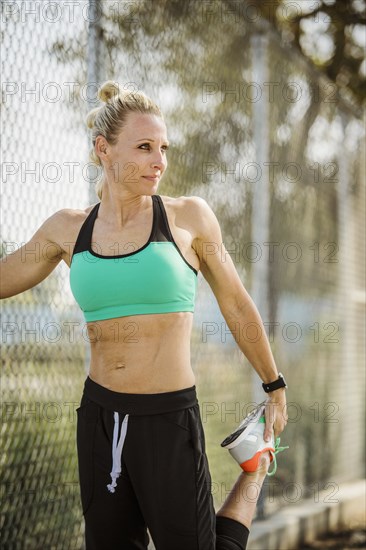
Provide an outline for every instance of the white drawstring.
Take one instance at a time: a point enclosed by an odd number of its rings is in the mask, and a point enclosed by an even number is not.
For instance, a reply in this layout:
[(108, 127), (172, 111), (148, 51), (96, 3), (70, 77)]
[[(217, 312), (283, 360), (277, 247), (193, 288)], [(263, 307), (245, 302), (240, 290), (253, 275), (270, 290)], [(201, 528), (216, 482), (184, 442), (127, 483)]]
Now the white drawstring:
[(119, 425), (119, 413), (114, 411), (114, 430), (113, 434), (112, 457), (112, 470), (110, 474), (111, 475), (112, 483), (107, 485), (108, 490), (113, 494), (117, 485), (116, 478), (119, 477), (122, 470), (121, 467), (121, 459), (122, 451), (127, 431), (128, 417), (130, 415), (126, 414), (122, 423), (120, 439), (117, 444)]

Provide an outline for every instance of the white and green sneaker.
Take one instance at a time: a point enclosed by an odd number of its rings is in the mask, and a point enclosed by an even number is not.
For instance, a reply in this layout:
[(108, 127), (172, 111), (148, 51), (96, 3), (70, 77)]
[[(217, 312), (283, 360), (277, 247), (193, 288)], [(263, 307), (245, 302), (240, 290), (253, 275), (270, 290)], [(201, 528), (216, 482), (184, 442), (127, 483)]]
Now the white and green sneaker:
[(221, 447), (228, 449), (231, 455), (245, 472), (253, 472), (258, 469), (260, 458), (263, 453), (269, 452), (271, 462), (274, 466), (271, 472), (266, 473), (269, 476), (274, 475), (277, 468), (276, 454), (288, 448), (289, 447), (280, 447), (280, 439), (278, 436), (275, 441), (273, 435), (267, 443), (263, 438), (265, 427), (265, 410), (266, 400), (255, 408), (241, 423), (238, 428), (221, 442)]

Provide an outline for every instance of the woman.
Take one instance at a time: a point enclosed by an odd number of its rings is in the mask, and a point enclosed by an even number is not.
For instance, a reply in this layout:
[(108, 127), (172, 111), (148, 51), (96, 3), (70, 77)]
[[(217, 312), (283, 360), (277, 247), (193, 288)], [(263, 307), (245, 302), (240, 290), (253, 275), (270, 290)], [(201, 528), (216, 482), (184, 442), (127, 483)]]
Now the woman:
[[(84, 313), (91, 345), (91, 365), (78, 410), (77, 439), (80, 486), (87, 550), (146, 549), (149, 541), (147, 527), (158, 550), (232, 550), (245, 548), (258, 494), (275, 451), (273, 437), (282, 432), (286, 423), (286, 404), (284, 383), (278, 373), (259, 313), (243, 286), (229, 255), (225, 252), (218, 220), (206, 201), (198, 197), (173, 198), (156, 194), (159, 183), (167, 167), (167, 131), (161, 111), (144, 93), (121, 92), (117, 83), (108, 80), (97, 93), (105, 104), (89, 112), (87, 123), (92, 132), (91, 159), (102, 167), (102, 176), (96, 186), (99, 202), (83, 210), (62, 209), (46, 220), (25, 247), (38, 242), (41, 252), (39, 259), (29, 254), (23, 262), (22, 248), (1, 261), (1, 298), (7, 298), (35, 286), (47, 277), (62, 259), (70, 266), (70, 285), (75, 298)], [(259, 323), (263, 337), (253, 345), (241, 339), (238, 344), (267, 386), (268, 400), (238, 430), (223, 442), (243, 469), (239, 478), (220, 510), (215, 514), (211, 492), (211, 482), (193, 372), (190, 363), (190, 342), (197, 278), (199, 269), (210, 285), (229, 327), (238, 322)], [(258, 441), (254, 450), (252, 441), (255, 436)], [(70, 251), (69, 242), (76, 243)]]

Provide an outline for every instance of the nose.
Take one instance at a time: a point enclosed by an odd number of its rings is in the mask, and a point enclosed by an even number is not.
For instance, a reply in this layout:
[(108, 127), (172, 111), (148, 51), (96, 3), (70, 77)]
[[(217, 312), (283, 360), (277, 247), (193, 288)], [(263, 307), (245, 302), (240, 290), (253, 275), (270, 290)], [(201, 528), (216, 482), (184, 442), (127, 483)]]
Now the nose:
[(153, 169), (158, 168), (162, 173), (165, 168), (167, 164), (167, 162), (166, 158), (164, 154), (160, 152), (159, 152), (154, 155), (154, 159), (151, 165)]

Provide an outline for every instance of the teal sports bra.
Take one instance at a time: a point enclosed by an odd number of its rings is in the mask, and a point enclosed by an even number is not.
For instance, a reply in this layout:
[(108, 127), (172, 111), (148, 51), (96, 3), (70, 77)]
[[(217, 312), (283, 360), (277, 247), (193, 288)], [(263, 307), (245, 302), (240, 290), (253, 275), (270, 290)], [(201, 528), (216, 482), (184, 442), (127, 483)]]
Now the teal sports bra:
[(134, 315), (189, 311), (194, 312), (198, 273), (184, 258), (171, 233), (163, 201), (159, 195), (152, 195), (153, 211), (153, 220), (151, 232), (147, 244), (135, 251), (127, 254), (112, 256), (103, 256), (91, 250), (91, 240), (94, 224), (97, 217), (100, 202), (95, 205), (82, 225), (75, 244), (71, 261), (69, 277), (72, 294), (83, 312), (86, 322)]

